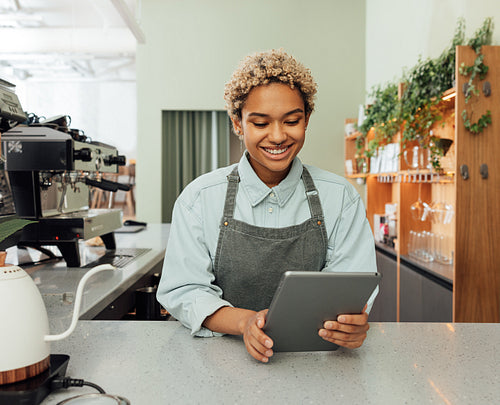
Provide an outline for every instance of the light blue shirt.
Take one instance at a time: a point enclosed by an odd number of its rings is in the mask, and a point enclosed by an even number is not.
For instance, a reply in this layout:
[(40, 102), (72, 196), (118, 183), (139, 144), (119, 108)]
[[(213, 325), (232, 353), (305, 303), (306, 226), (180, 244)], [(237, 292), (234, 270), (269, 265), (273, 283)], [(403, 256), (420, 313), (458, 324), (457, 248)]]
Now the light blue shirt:
[[(170, 314), (190, 329), (194, 336), (212, 336), (216, 334), (201, 326), (205, 318), (224, 306), (233, 306), (222, 298), (222, 290), (214, 283), (214, 262), (227, 187), (227, 177), (233, 169), (233, 165), (200, 176), (186, 187), (176, 201), (173, 211), (172, 221), (161, 280), (158, 289), (157, 298)], [(376, 272), (374, 241), (362, 201), (352, 185), (344, 178), (312, 166), (306, 165), (317, 188), (323, 210), (328, 239), (328, 246), (325, 271), (346, 272)], [(277, 186), (270, 188), (260, 180), (249, 163), (245, 153), (241, 159), (238, 168), (240, 180), (235, 207), (234, 218), (259, 227), (285, 227), (299, 224), (311, 217), (304, 186), (301, 176), (303, 166), (299, 158), (295, 158), (288, 176)], [(378, 291), (377, 289), (368, 302), (369, 310)]]

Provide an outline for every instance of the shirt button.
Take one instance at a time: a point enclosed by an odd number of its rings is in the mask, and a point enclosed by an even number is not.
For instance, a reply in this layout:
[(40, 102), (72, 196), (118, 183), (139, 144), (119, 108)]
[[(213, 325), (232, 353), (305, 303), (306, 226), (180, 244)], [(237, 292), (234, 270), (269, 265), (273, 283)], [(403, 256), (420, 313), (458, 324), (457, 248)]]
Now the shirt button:
[(274, 192), (271, 192), (270, 195), (270, 197), (275, 197), (275, 196)]
[(271, 206), (269, 209), (268, 207), (268, 212), (271, 213), (273, 212), (273, 208)]

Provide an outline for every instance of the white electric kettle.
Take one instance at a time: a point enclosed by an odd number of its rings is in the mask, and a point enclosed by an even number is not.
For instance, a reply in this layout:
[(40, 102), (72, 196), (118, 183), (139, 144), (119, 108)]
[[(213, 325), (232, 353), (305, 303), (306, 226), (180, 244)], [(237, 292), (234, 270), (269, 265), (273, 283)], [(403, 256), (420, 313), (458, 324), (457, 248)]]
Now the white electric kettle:
[(72, 321), (68, 329), (63, 333), (56, 335), (49, 335), (49, 326), (47, 312), (41, 295), (33, 280), (24, 270), (17, 266), (0, 267), (0, 385), (20, 381), (41, 373), (48, 368), (50, 361), (50, 342), (64, 339), (72, 333), (77, 323), (84, 286), (88, 279), (98, 272), (105, 270), (114, 270), (113, 266), (107, 264), (95, 267), (86, 273), (78, 284), (75, 300)]

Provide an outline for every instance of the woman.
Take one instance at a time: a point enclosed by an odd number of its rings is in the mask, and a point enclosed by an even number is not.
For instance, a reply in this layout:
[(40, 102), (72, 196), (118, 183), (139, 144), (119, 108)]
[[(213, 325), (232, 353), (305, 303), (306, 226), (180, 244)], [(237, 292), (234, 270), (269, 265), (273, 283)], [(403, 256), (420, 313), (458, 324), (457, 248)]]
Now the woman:
[[(238, 164), (200, 176), (184, 189), (174, 206), (171, 230), (158, 297), (163, 306), (197, 336), (212, 336), (218, 334), (242, 335), (248, 352), (257, 360), (267, 362), (272, 355), (273, 342), (263, 331), (267, 310), (282, 273), (288, 270), (317, 271), (376, 271), (373, 238), (359, 196), (350, 184), (342, 178), (314, 167), (303, 165), (297, 156), (304, 143), (306, 130), (314, 105), (316, 85), (308, 69), (280, 49), (248, 56), (233, 74), (225, 89), (226, 106), (235, 131), (245, 143), (246, 151)], [(361, 346), (368, 330), (367, 313), (359, 315), (340, 315), (337, 320), (327, 321), (318, 333), (324, 339), (341, 346), (353, 348)]]

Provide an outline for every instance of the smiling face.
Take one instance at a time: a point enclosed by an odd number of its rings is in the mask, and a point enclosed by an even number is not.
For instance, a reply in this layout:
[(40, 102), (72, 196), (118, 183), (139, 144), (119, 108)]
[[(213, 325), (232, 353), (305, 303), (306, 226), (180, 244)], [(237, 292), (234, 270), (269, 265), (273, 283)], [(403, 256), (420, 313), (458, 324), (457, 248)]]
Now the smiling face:
[(279, 83), (272, 83), (253, 88), (250, 92), (241, 111), (241, 120), (233, 119), (234, 128), (236, 132), (242, 133), (246, 148), (248, 150), (250, 163), (259, 178), (269, 187), (273, 187), (280, 183), (287, 175), (293, 160), (303, 146), (305, 139), (305, 133), (309, 117), (305, 112), (304, 102), (299, 89), (292, 89), (287, 85)]

